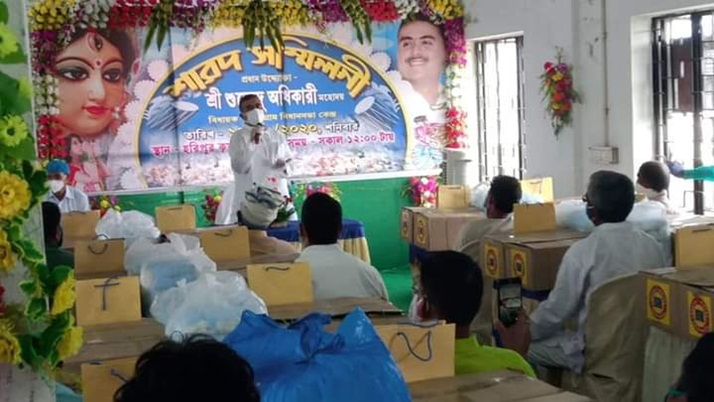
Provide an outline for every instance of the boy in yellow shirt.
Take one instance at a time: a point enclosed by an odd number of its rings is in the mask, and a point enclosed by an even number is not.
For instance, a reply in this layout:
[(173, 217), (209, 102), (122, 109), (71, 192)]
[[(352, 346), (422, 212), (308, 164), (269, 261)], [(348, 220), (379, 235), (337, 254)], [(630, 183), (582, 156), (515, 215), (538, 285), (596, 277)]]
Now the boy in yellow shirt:
[(423, 321), (442, 320), (456, 325), (455, 375), (499, 371), (506, 369), (520, 372), (535, 378), (533, 369), (522, 356), (512, 350), (480, 345), (475, 336), (470, 335), (470, 325), (480, 308), (483, 295), (483, 279), (481, 271), (477, 264), (467, 255), (452, 251), (431, 252), (421, 262), (421, 285), (416, 309), (417, 317)]

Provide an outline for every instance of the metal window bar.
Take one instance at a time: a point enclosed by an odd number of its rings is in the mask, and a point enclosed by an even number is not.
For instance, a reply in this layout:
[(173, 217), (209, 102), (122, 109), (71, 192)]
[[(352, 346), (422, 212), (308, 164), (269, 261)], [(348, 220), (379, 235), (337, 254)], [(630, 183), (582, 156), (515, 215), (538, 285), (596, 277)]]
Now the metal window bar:
[(519, 141), (518, 145), (519, 159), (519, 179), (522, 179), (525, 175), (527, 170), (526, 157), (526, 137), (525, 110), (525, 66), (523, 52), (523, 37), (517, 37), (516, 42), (518, 66), (518, 102), (519, 124)]
[[(701, 24), (702, 14), (693, 14), (691, 18), (692, 32), (692, 67), (693, 81), (692, 86), (694, 106), (693, 116), (694, 140), (694, 168), (702, 166), (702, 153), (703, 135), (702, 131), (703, 91), (702, 63), (703, 59), (702, 30)], [(701, 181), (695, 181), (694, 186), (694, 200), (695, 214), (703, 215), (704, 211), (704, 183)]]
[(486, 136), (486, 124), (485, 85), (485, 43), (481, 42), (475, 43), (477, 60), (476, 64), (477, 74), (477, 98), (478, 122), (479, 164), (480, 180), (484, 181), (488, 179), (488, 142)]

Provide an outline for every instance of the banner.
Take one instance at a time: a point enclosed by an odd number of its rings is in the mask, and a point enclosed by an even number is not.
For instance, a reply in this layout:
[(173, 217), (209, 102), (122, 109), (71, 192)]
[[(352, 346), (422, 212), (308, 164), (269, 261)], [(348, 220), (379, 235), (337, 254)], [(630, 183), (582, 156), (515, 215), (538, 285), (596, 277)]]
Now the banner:
[(66, 141), (66, 157), (71, 167), (70, 181), (88, 193), (219, 184), (233, 181), (230, 157), (231, 130), (244, 126), (239, 107), (241, 96), (257, 94), (266, 110), (266, 126), (284, 136), (293, 154), (289, 165), (292, 178), (390, 172), (438, 168), (442, 162), (446, 105), (442, 84), (447, 58), (442, 29), (424, 20), (406, 24), (394, 23), (375, 24), (372, 43), (359, 45), (349, 24), (329, 24), (326, 35), (311, 29), (283, 32), (285, 47), (276, 51), (271, 46), (246, 48), (239, 29), (207, 30), (198, 36), (174, 27), (160, 51), (154, 45), (143, 54), (137, 45), (143, 42), (145, 32), (112, 30), (77, 31), (56, 60), (59, 102), (59, 119)]

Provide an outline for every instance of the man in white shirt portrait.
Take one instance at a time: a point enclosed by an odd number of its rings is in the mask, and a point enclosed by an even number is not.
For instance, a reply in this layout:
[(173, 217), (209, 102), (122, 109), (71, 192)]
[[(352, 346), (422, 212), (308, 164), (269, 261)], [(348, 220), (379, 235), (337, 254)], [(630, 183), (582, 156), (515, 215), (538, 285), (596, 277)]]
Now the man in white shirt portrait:
[[(438, 107), (444, 100), (442, 92), (441, 80), (447, 63), (447, 54), (444, 35), (442, 29), (431, 22), (427, 16), (419, 15), (412, 20), (404, 22), (399, 29), (397, 57), (398, 70), (404, 80), (410, 83), (413, 88), (427, 104), (429, 108)], [(418, 100), (408, 99), (407, 102), (418, 102)]]
[(67, 185), (67, 180), (70, 171), (68, 163), (62, 160), (56, 159), (49, 162), (46, 169), (48, 178), (48, 184), (50, 191), (46, 197), (46, 201), (52, 202), (58, 205), (61, 213), (78, 212), (85, 212), (90, 210), (88, 196), (80, 190), (72, 186)]
[[(633, 209), (635, 198), (635, 186), (628, 177), (611, 171), (601, 171), (592, 175), (584, 200), (587, 204), (587, 215), (596, 227), (588, 237), (574, 244), (566, 253), (559, 268), (555, 285), (549, 296), (531, 315), (530, 333), (532, 341), (528, 356), (530, 363), (546, 367), (558, 367), (580, 372), (583, 366), (585, 345), (584, 332), (589, 296), (596, 288), (607, 281), (643, 270), (661, 268), (666, 265), (663, 251), (656, 240), (625, 220)], [(515, 325), (507, 329), (501, 327), (499, 331), (504, 339), (504, 344), (519, 344), (512, 339), (520, 337), (522, 342), (527, 342), (527, 319), (522, 316)], [(565, 324), (574, 320), (580, 328), (576, 331), (565, 330)]]
[(337, 242), (342, 231), (342, 209), (340, 204), (329, 195), (322, 193), (315, 193), (308, 197), (303, 204), (301, 219), (301, 237), (306, 247), (297, 261), (309, 263), (311, 268), (314, 296), (314, 300), (326, 300), (338, 298), (380, 298), (388, 300), (386, 287), (380, 274), (375, 268), (351, 254), (344, 252)]

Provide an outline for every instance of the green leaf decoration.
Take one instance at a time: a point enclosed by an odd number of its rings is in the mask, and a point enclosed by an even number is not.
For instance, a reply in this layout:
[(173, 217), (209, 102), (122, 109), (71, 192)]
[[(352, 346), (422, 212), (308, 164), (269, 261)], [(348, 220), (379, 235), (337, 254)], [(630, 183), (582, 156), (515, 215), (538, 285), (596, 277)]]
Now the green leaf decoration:
[(0, 64), (23, 64), (27, 62), (27, 58), (25, 54), (19, 46), (16, 51), (10, 54), (0, 58)]
[(18, 339), (21, 349), (21, 357), (24, 362), (35, 370), (42, 364), (35, 348), (35, 339), (33, 336), (25, 334), (26, 335), (20, 335)]
[[(5, 151), (11, 152), (12, 156), (18, 159), (25, 160), (31, 160), (35, 159), (35, 144), (33, 138), (29, 136), (26, 138), (16, 146), (10, 149), (0, 150), (0, 154)], [(4, 155), (0, 155), (0, 157)]]
[(72, 272), (71, 268), (67, 266), (58, 266), (53, 269), (50, 275), (50, 279), (49, 283), (51, 287), (56, 288), (67, 280)]
[(19, 285), (20, 288), (26, 296), (31, 297), (35, 296), (37, 293), (39, 289), (38, 285), (33, 281), (22, 281)]
[(145, 39), (144, 46), (144, 52), (148, 51), (151, 45), (155, 33), (158, 25), (158, 22), (153, 18), (152, 18), (149, 24), (149, 28)]
[[(69, 328), (71, 324), (71, 319), (70, 312), (67, 312), (54, 316), (50, 324), (41, 335), (39, 344), (38, 353), (43, 357), (50, 359), (52, 356), (52, 352), (56, 352), (57, 345)], [(56, 365), (57, 361), (53, 362), (49, 361), (52, 366)], [(59, 357), (55, 356), (55, 360)]]
[(36, 320), (40, 319), (47, 314), (48, 310), (47, 303), (44, 298), (32, 298), (27, 305), (25, 313), (31, 320)]
[(0, 23), (8, 24), (9, 13), (7, 5), (3, 2), (0, 2)]
[(157, 48), (160, 50), (162, 46), (167, 34), (169, 30), (168, 26), (164, 24), (161, 24), (158, 29), (157, 40)]

